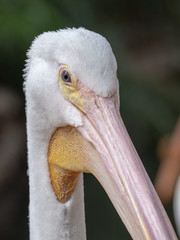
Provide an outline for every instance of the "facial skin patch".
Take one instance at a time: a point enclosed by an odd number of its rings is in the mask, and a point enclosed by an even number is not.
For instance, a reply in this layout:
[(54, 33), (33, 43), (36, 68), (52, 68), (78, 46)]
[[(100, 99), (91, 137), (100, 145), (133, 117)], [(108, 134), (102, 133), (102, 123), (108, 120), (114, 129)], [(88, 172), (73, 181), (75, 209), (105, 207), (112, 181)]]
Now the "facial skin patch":
[[(66, 99), (74, 105), (79, 109), (82, 111), (83, 111), (83, 99), (80, 95), (78, 89), (78, 81), (76, 77), (72, 74), (68, 66), (66, 65), (62, 65), (59, 70), (58, 76), (59, 78), (59, 86), (61, 90), (63, 95), (65, 98)], [(64, 70), (65, 71), (69, 74), (69, 78), (70, 78), (68, 82), (64, 82), (62, 78), (62, 74)]]

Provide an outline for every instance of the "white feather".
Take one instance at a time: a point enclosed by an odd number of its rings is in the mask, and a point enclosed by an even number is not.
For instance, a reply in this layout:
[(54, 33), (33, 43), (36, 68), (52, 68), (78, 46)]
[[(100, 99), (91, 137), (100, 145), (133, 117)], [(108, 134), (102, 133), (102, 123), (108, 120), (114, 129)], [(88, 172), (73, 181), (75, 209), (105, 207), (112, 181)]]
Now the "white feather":
[(80, 80), (89, 88), (94, 91), (98, 94), (105, 96), (112, 94), (116, 90), (117, 84), (117, 76), (116, 78), (117, 65), (116, 60), (113, 53), (110, 45), (106, 39), (100, 35), (91, 31), (89, 31), (83, 28), (77, 28), (79, 29), (72, 28), (74, 29), (65, 29), (54, 32), (48, 32), (44, 33), (36, 38), (33, 43), (28, 53), (29, 61), (28, 61), (26, 70), (28, 74), (28, 72), (35, 59), (42, 59), (48, 62), (48, 64), (55, 64), (56, 66), (55, 70), (57, 71), (59, 64), (67, 64)]
[(81, 175), (70, 200), (66, 204), (59, 203), (52, 189), (49, 175), (47, 158), (49, 141), (53, 133), (57, 127), (65, 125), (80, 126), (82, 123), (80, 113), (72, 104), (65, 100), (60, 91), (59, 86), (58, 73), (59, 65), (63, 63), (69, 66), (79, 79), (83, 83), (98, 94), (105, 96), (112, 94), (118, 87), (116, 74), (117, 66), (116, 61), (111, 48), (107, 40), (98, 34), (81, 28), (77, 29), (68, 29), (45, 33), (35, 39), (28, 53), (28, 58), (25, 71), (25, 82), (24, 87), (26, 96), (27, 120), (28, 150), (28, 160), (30, 184), (30, 240), (55, 240), (59, 239), (64, 240), (82, 240), (86, 239), (85, 228), (83, 191), (83, 180)]

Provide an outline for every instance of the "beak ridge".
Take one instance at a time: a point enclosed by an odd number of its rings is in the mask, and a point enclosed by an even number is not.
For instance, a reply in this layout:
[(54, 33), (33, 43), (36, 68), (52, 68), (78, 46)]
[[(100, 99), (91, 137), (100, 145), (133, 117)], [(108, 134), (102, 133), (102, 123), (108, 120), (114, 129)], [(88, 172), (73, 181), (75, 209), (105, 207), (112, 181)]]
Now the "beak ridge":
[(87, 111), (83, 116), (83, 126), (77, 128), (88, 141), (92, 143), (100, 155), (100, 159), (92, 159), (89, 171), (93, 173), (103, 186), (109, 196), (117, 211), (130, 233), (133, 239), (145, 239), (162, 240), (177, 239), (173, 229), (164, 209), (145, 170), (137, 153), (130, 139), (119, 113), (118, 106), (117, 94), (115, 94), (111, 97), (105, 98), (96, 95), (91, 101), (90, 105), (86, 106)]

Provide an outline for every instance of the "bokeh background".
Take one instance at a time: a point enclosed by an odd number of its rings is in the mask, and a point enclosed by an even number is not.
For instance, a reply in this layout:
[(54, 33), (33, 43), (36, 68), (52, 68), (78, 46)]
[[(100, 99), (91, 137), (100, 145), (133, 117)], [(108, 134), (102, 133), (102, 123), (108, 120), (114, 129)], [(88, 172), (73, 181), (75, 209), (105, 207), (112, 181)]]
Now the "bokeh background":
[[(21, 0), (0, 0), (0, 240), (19, 239), (28, 239), (28, 189), (26, 149), (25, 116), (25, 110), (23, 87), (23, 70), (26, 57), (26, 52), (35, 36), (45, 31), (49, 31), (67, 27), (77, 27), (81, 26), (99, 33), (106, 37), (112, 47), (118, 62), (118, 75), (120, 82), (121, 113), (129, 133), (148, 173), (153, 183), (159, 164), (157, 153), (157, 147), (160, 137), (171, 133), (177, 120), (180, 107), (180, 0), (110, 0), (33, 0), (29, 1)], [(85, 174), (85, 194), (87, 231), (88, 239), (114, 239), (131, 239), (103, 189), (93, 176)], [(169, 216), (174, 225), (171, 203), (165, 206)]]

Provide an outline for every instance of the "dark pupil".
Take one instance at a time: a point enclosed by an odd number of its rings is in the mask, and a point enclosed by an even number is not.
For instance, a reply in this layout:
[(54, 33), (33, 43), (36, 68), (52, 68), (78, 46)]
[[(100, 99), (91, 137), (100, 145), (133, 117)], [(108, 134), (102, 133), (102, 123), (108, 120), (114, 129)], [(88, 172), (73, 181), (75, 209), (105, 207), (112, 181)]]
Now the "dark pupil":
[(62, 74), (62, 80), (65, 82), (70, 82), (71, 80), (70, 81), (70, 76), (68, 72), (69, 71), (63, 71)]

